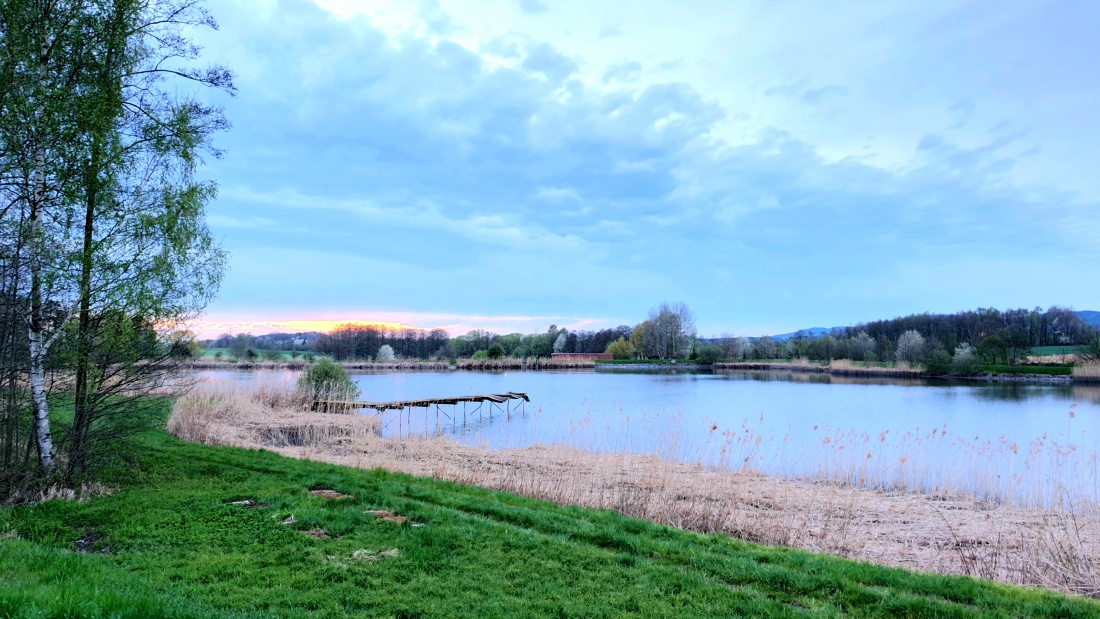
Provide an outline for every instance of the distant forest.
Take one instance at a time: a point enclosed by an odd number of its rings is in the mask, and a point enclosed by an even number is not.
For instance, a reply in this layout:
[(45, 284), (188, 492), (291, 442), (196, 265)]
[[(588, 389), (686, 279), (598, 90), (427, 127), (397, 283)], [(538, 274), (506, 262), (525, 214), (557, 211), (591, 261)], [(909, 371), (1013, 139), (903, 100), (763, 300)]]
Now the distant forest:
[(909, 361), (920, 363), (971, 354), (984, 363), (1015, 363), (1039, 347), (1076, 347), (1100, 346), (1094, 312), (1078, 312), (1062, 307), (1004, 310), (986, 308), (949, 314), (920, 314), (836, 328), (826, 333), (801, 332), (781, 337), (738, 337), (698, 338), (695, 332), (694, 319), (687, 306), (665, 304), (651, 310), (647, 321), (600, 330), (571, 330), (551, 325), (545, 333), (502, 335), (478, 329), (453, 338), (441, 329), (388, 329), (373, 325), (343, 324), (329, 333), (274, 334), (259, 336), (226, 334), (203, 343), (210, 348), (227, 349), (230, 356), (249, 359), (264, 358), (264, 351), (292, 351), (292, 355), (325, 355), (341, 361), (366, 361), (376, 359), (384, 346), (388, 346), (396, 359), (422, 360), (467, 358), (548, 357), (555, 353), (614, 353), (617, 358), (680, 358), (707, 362), (722, 361), (807, 358), (812, 360)]

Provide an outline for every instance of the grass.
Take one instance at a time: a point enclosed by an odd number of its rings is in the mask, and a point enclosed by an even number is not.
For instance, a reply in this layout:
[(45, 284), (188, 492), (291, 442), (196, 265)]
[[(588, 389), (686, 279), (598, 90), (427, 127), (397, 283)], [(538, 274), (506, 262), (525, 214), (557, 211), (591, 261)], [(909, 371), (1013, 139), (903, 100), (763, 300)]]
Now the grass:
[(980, 370), (984, 373), (1001, 374), (1024, 374), (1047, 375), (1065, 376), (1074, 375), (1073, 366), (1069, 365), (982, 365)]
[[(218, 353), (221, 353), (221, 359), (227, 361), (233, 358), (231, 349), (227, 348), (204, 348), (200, 359), (208, 361), (215, 360)], [(279, 351), (281, 356), (278, 362), (288, 362), (296, 359), (292, 355), (292, 351), (286, 350)], [(257, 362), (265, 360), (262, 354), (266, 351), (257, 350), (258, 355)], [(302, 360), (305, 353), (299, 351), (297, 359)]]
[[(1100, 617), (1097, 602), (966, 578), (911, 573), (792, 549), (764, 547), (718, 535), (700, 535), (605, 511), (567, 507), (519, 496), (377, 469), (368, 471), (282, 457), (270, 452), (182, 443), (159, 431), (142, 436), (131, 458), (102, 477), (116, 492), (79, 502), (58, 500), (0, 511), (0, 617), (716, 617)], [(323, 487), (351, 496), (330, 501), (309, 492)], [(378, 516), (381, 509), (409, 518), (399, 524)]]
[(1047, 356), (1072, 355), (1084, 353), (1087, 347), (1082, 345), (1064, 345), (1060, 346), (1038, 346), (1031, 348), (1028, 354), (1032, 356)]

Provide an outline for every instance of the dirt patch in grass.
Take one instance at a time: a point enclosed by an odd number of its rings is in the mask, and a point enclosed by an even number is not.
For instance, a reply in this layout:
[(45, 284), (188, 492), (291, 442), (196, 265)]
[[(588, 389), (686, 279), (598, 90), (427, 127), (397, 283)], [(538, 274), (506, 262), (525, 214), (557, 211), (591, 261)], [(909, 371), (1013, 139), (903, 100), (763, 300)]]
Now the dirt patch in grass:
[(363, 513), (376, 515), (378, 520), (392, 522), (398, 524), (402, 524), (408, 521), (408, 517), (396, 514), (393, 512), (385, 510), (369, 510)]
[(106, 535), (92, 528), (85, 528), (82, 535), (74, 542), (75, 550), (82, 553), (95, 553), (110, 554), (112, 551), (108, 544)]
[(319, 489), (310, 491), (310, 494), (327, 500), (340, 500), (354, 498), (354, 495), (345, 494), (329, 489)]

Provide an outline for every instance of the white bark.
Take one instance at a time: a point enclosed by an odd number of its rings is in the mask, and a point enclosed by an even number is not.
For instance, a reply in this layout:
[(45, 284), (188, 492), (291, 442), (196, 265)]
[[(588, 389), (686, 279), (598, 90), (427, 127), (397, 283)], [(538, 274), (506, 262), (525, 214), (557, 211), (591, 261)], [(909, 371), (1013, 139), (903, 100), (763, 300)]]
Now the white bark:
[[(31, 301), (31, 313), (28, 330), (30, 359), (30, 373), (35, 431), (40, 454), (39, 461), (42, 467), (49, 470), (54, 468), (54, 447), (50, 427), (49, 410), (45, 386), (45, 357), (52, 340), (47, 341), (44, 337), (42, 274), (42, 258), (39, 248), (41, 241), (41, 223), (45, 199), (45, 146), (40, 142), (36, 145), (34, 179), (30, 218), (29, 264), (32, 278)], [(43, 44), (39, 59), (39, 79), (43, 81), (48, 48)], [(41, 140), (40, 126), (37, 139)]]
[(45, 359), (46, 347), (42, 341), (41, 334), (31, 330), (29, 334), (31, 363), (30, 376), (34, 416), (34, 424), (40, 455), (40, 463), (43, 468), (50, 469), (54, 468), (54, 447), (50, 428), (49, 413), (45, 385)]

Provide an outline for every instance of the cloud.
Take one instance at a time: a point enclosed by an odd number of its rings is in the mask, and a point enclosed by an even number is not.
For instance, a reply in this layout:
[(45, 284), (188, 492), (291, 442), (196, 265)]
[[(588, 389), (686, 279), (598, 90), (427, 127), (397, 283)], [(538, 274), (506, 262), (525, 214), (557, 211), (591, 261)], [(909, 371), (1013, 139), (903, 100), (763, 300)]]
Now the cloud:
[(523, 62), (522, 67), (529, 71), (543, 75), (549, 82), (559, 83), (572, 74), (577, 70), (577, 63), (557, 51), (547, 43), (539, 43), (528, 48), (526, 57)]
[(580, 202), (581, 198), (577, 192), (571, 188), (557, 187), (539, 187), (536, 196), (538, 199), (550, 202), (573, 201)]
[(528, 14), (546, 13), (548, 10), (547, 6), (540, 0), (518, 0), (518, 3), (523, 13)]
[(226, 215), (214, 214), (206, 218), (208, 224), (216, 228), (220, 227), (241, 228), (263, 228), (276, 226), (277, 222), (271, 219), (264, 217), (256, 217), (238, 218)]
[[(1005, 280), (971, 278), (967, 264), (1007, 265), (1023, 254), (1085, 281), (1100, 239), (1096, 202), (1048, 183), (1021, 183), (1018, 169), (1033, 159), (1031, 135), (1016, 123), (975, 134), (950, 128), (968, 106), (947, 110), (906, 145), (903, 163), (891, 167), (831, 152), (782, 123), (753, 130), (735, 140), (723, 132), (743, 111), (723, 106), (682, 75), (692, 63), (667, 67), (664, 80), (642, 73), (639, 60), (590, 68), (591, 59), (529, 33), (506, 33), (471, 41), (465, 24), (451, 16), (449, 30), (387, 30), (365, 16), (339, 17), (302, 2), (285, 1), (258, 15), (246, 6), (222, 17), (226, 51), (240, 70), (240, 96), (223, 102), (236, 127), (219, 142), (229, 153), (207, 169), (224, 187), (209, 219), (234, 256), (217, 311), (329, 311), (351, 316), (356, 308), (463, 315), (607, 316), (638, 319), (648, 306), (669, 298), (686, 299), (706, 325), (729, 331), (750, 320), (782, 321), (810, 311), (778, 294), (783, 289), (796, 299), (833, 298), (835, 305), (814, 304), (815, 325), (915, 311), (925, 298), (946, 299), (928, 288), (938, 279), (953, 291), (969, 285), (972, 293), (959, 299), (1004, 298)], [(856, 98), (850, 84), (813, 76), (751, 91), (769, 106), (813, 107), (816, 115)], [(1067, 301), (1085, 307), (1098, 296), (1079, 287)], [(921, 276), (912, 268), (935, 269), (935, 277)]]
[(614, 81), (628, 81), (632, 79), (641, 72), (641, 66), (638, 62), (632, 61), (617, 64), (610, 67), (604, 72), (602, 80), (605, 84)]
[(799, 101), (814, 106), (839, 98), (849, 93), (848, 89), (839, 85), (829, 85), (817, 87), (808, 87), (809, 80), (804, 78), (795, 82), (786, 83), (769, 87), (764, 91), (764, 95), (770, 97), (783, 97)]

